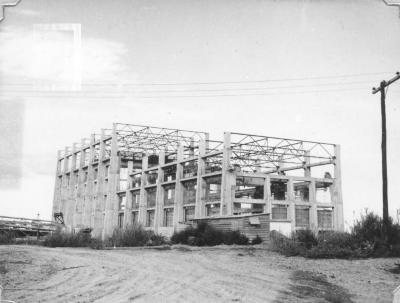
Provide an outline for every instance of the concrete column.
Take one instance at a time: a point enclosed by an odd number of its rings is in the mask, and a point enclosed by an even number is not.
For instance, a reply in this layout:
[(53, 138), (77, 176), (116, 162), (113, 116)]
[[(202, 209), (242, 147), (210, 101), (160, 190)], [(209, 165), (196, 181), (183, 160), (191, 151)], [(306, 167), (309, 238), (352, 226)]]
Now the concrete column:
[(144, 186), (145, 186), (146, 179), (146, 175), (145, 171), (148, 167), (148, 156), (147, 154), (143, 156), (142, 161), (142, 173), (141, 177), (140, 196), (138, 221), (141, 225), (145, 226), (146, 222), (147, 210), (147, 206), (146, 195)]
[(103, 220), (104, 216), (104, 204), (105, 206), (104, 196), (107, 192), (107, 182), (105, 181), (105, 177), (106, 165), (103, 161), (105, 157), (105, 143), (104, 141), (105, 137), (105, 133), (103, 129), (101, 130), (100, 143), (99, 158), (98, 165), (97, 188), (96, 192), (94, 193), (96, 197), (95, 202), (93, 205), (93, 225), (92, 223), (93, 228), (92, 235), (95, 237), (101, 237), (102, 232), (104, 224)]
[(61, 150), (57, 151), (57, 161), (56, 174), (56, 178), (54, 182), (54, 187), (53, 206), (53, 211), (52, 215), (54, 215), (54, 213), (56, 213), (60, 212), (60, 201), (61, 191), (62, 179), (60, 179), (59, 175), (61, 172)]
[(60, 200), (61, 195), (62, 177), (61, 180), (59, 176), (61, 172), (61, 153), (60, 149), (57, 153), (57, 158), (56, 173), (54, 189), (53, 204), (53, 208), (52, 215), (53, 217), (55, 212), (56, 213), (60, 212), (60, 206), (61, 198)]
[(304, 172), (304, 176), (307, 177), (311, 177), (311, 167), (309, 166), (310, 164), (310, 153), (308, 150), (305, 154)]
[(114, 228), (116, 228), (118, 224), (118, 197), (117, 193), (119, 180), (119, 164), (120, 164), (118, 152), (118, 141), (117, 134), (116, 125), (114, 122), (113, 127), (111, 142), (111, 148), (110, 167), (108, 179), (108, 190), (106, 203), (105, 208), (103, 238), (106, 238), (112, 235)]
[(83, 219), (83, 223), (86, 228), (91, 227), (92, 220), (93, 198), (93, 180), (94, 182), (93, 173), (94, 169), (92, 164), (94, 160), (95, 151), (94, 150), (94, 142), (95, 140), (94, 135), (91, 135), (90, 140), (89, 156), (88, 171), (88, 176), (86, 184), (85, 200), (84, 205)]
[(272, 218), (272, 202), (271, 196), (270, 181), (270, 176), (267, 175), (264, 182), (264, 198), (265, 204), (264, 209), (264, 213), (268, 213), (271, 214), (271, 217), (269, 218)]
[(158, 228), (163, 225), (163, 216), (164, 212), (163, 209), (164, 205), (163, 201), (164, 197), (164, 190), (161, 184), (163, 181), (164, 176), (164, 172), (161, 166), (164, 165), (165, 161), (165, 155), (164, 151), (160, 151), (159, 154), (159, 164), (157, 172), (157, 180), (156, 201), (155, 211), (154, 224), (154, 228), (155, 232), (158, 232)]
[(202, 140), (201, 140), (199, 144), (199, 153), (198, 162), (197, 181), (196, 197), (195, 212), (195, 218), (198, 218), (205, 217), (205, 204), (202, 199), (203, 197), (203, 191), (205, 187), (205, 182), (202, 176), (204, 173), (205, 165), (205, 161), (202, 157), (206, 154), (207, 142)]
[(64, 158), (63, 156), (64, 161), (62, 171), (62, 184), (60, 192), (60, 212), (62, 212), (65, 220), (67, 214), (68, 192), (68, 182), (66, 173), (68, 169), (68, 161), (67, 156), (69, 152), (69, 151), (68, 147), (65, 147), (64, 152)]
[(332, 187), (332, 197), (331, 197), (334, 208), (333, 221), (334, 229), (341, 231), (344, 231), (344, 226), (343, 203), (342, 192), (341, 169), (341, 149), (340, 145), (335, 145), (334, 149), (335, 153), (334, 166), (334, 179)]
[(295, 200), (294, 193), (293, 178), (291, 177), (289, 177), (287, 184), (287, 194), (289, 207), (288, 208), (288, 216), (291, 221), (292, 226), (292, 230), (294, 231), (296, 226), (295, 223)]
[(81, 157), (79, 175), (79, 179), (80, 181), (78, 186), (77, 201), (78, 208), (76, 212), (77, 212), (77, 222), (76, 226), (83, 227), (84, 221), (83, 222), (84, 208), (84, 201), (86, 198), (86, 188), (84, 178), (85, 180), (85, 171), (83, 168), (85, 165), (85, 161), (87, 150), (84, 149), (86, 145), (86, 140), (82, 138), (81, 143)]
[(222, 167), (221, 202), (221, 209), (220, 216), (228, 215), (228, 216), (233, 214), (233, 198), (232, 191), (234, 191), (234, 187), (236, 182), (235, 174), (231, 168), (230, 164), (231, 154), (231, 132), (225, 132), (224, 135), (223, 160)]
[(132, 182), (132, 177), (131, 175), (133, 171), (133, 161), (128, 161), (128, 172), (127, 181), (126, 200), (126, 204), (124, 214), (124, 221), (123, 225), (126, 227), (130, 225), (132, 225), (132, 203), (133, 205), (132, 197), (132, 193), (130, 189)]
[(76, 200), (75, 191), (75, 174), (74, 172), (76, 160), (76, 144), (73, 144), (71, 152), (71, 156), (69, 158), (70, 163), (69, 164), (70, 168), (69, 175), (69, 184), (67, 189), (66, 190), (67, 195), (65, 211), (64, 218), (65, 225), (71, 227), (71, 230), (74, 226), (74, 217)]
[(183, 173), (183, 167), (181, 163), (180, 163), (183, 159), (183, 147), (179, 145), (177, 152), (177, 161), (176, 178), (175, 191), (174, 204), (173, 225), (175, 230), (179, 225), (179, 222), (183, 222), (183, 187), (180, 180), (181, 180)]

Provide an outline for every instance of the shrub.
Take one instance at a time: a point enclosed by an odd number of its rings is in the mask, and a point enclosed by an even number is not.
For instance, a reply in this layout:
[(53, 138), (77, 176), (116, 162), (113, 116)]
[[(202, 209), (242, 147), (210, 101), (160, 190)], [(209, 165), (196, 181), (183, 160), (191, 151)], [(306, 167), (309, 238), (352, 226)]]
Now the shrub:
[(312, 231), (308, 229), (306, 230), (300, 230), (298, 231), (294, 234), (295, 240), (302, 244), (308, 249), (317, 244), (317, 239), (313, 231)]
[(1, 231), (0, 234), (0, 244), (11, 244), (15, 243), (16, 237), (16, 236), (15, 232), (11, 231)]
[(190, 226), (183, 230), (179, 232), (175, 232), (171, 238), (172, 243), (177, 243), (190, 245), (195, 246), (213, 246), (223, 244), (231, 245), (233, 244), (244, 245), (248, 244), (249, 240), (246, 236), (242, 234), (238, 231), (221, 231), (216, 229), (212, 226), (204, 222), (199, 222), (196, 227)]
[(89, 233), (71, 233), (55, 232), (55, 233), (48, 235), (44, 238), (43, 245), (50, 247), (89, 247), (98, 249), (102, 247), (102, 242), (98, 239), (92, 238)]
[(275, 250), (287, 256), (292, 256), (299, 255), (310, 258), (355, 258), (400, 256), (400, 228), (399, 224), (394, 224), (392, 220), (389, 221), (388, 236), (388, 241), (385, 242), (383, 231), (383, 220), (372, 213), (366, 213), (355, 225), (351, 233), (330, 231), (331, 232), (321, 232), (316, 236), (313, 232), (306, 230), (293, 233), (291, 237), (287, 238), (277, 233), (271, 233), (272, 244)]
[(258, 235), (256, 235), (256, 237), (252, 239), (251, 243), (252, 245), (261, 244), (262, 242), (262, 238)]
[(115, 229), (112, 236), (108, 240), (107, 246), (127, 247), (144, 246), (146, 245), (151, 246), (156, 246), (160, 245), (165, 244), (165, 237), (156, 234), (152, 231), (145, 230), (141, 225), (134, 225), (121, 229)]

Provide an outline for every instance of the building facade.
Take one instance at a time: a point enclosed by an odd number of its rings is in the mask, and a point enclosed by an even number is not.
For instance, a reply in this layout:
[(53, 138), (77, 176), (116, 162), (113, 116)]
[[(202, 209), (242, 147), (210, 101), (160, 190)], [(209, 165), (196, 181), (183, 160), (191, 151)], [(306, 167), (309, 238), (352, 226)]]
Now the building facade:
[(69, 230), (90, 228), (94, 236), (106, 238), (114, 229), (140, 223), (147, 228), (168, 236), (176, 230), (184, 227), (195, 219), (242, 216), (248, 214), (270, 214), (271, 228), (287, 233), (298, 229), (327, 230), (343, 230), (343, 204), (341, 190), (340, 146), (336, 144), (226, 132), (222, 141), (210, 140), (208, 133), (115, 123), (111, 129), (103, 129), (100, 135), (93, 134), (89, 139), (83, 139), (79, 145), (75, 144), (58, 153), (53, 209), (55, 217), (61, 217)]

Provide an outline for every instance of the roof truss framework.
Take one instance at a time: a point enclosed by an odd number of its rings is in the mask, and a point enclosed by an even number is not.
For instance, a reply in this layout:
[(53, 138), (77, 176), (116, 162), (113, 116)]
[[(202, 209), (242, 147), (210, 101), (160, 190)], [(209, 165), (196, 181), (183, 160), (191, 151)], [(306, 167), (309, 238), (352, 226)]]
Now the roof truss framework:
[(198, 149), (200, 139), (201, 140), (205, 140), (208, 135), (207, 133), (175, 129), (164, 128), (127, 124), (116, 124), (116, 130), (118, 146), (118, 150), (123, 157), (132, 158), (141, 158), (144, 153), (153, 154), (157, 154), (161, 151), (165, 151), (166, 155), (171, 154), (175, 154), (179, 146), (183, 146), (184, 150), (193, 150)]
[(235, 133), (231, 133), (231, 148), (232, 152), (231, 159), (231, 164), (251, 169), (259, 168), (278, 169), (283, 167), (304, 165), (307, 163), (311, 164), (322, 163), (334, 160), (334, 144), (310, 141), (282, 138), (245, 134)]

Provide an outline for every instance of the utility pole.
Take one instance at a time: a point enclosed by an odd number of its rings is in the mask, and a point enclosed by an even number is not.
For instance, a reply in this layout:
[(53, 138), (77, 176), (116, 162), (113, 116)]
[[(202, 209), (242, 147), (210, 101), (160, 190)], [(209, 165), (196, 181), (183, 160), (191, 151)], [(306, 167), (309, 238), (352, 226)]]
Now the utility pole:
[(379, 88), (373, 88), (371, 93), (375, 94), (380, 91), (381, 95), (381, 106), (382, 128), (382, 141), (381, 145), (382, 153), (382, 175), (383, 197), (383, 229), (385, 241), (387, 241), (388, 229), (389, 218), (388, 209), (388, 192), (387, 169), (387, 164), (386, 133), (386, 104), (385, 106), (386, 93), (385, 89), (391, 84), (400, 79), (400, 74), (398, 71), (395, 77), (387, 81), (383, 80), (380, 84)]

